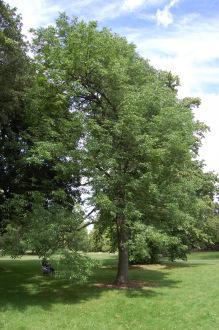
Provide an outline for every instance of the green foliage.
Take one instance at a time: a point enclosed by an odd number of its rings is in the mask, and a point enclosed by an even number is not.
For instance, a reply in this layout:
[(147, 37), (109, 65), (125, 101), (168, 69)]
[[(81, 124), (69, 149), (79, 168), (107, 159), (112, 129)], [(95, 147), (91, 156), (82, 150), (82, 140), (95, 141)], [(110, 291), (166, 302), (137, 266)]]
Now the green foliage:
[(79, 230), (75, 233), (75, 248), (77, 251), (88, 252), (90, 249), (90, 245), (89, 236), (87, 228), (83, 228)]
[(75, 283), (79, 283), (81, 284), (86, 282), (93, 273), (94, 269), (100, 264), (98, 262), (90, 258), (75, 251), (69, 251), (65, 250), (58, 260), (53, 261), (52, 265), (53, 264), (55, 268), (55, 275), (57, 278), (64, 279), (68, 279)]
[(206, 230), (210, 236), (211, 237), (211, 241), (206, 243), (204, 247), (204, 248), (209, 249), (218, 250), (219, 248), (219, 222), (218, 201), (215, 205), (214, 214), (210, 217), (208, 219), (206, 225)]
[(35, 192), (30, 195), (28, 201), (25, 197), (22, 201), (19, 195), (14, 196), (14, 198), (10, 199), (7, 206), (15, 210), (15, 220), (7, 225), (6, 231), (2, 238), (2, 249), (5, 254), (9, 254), (13, 256), (20, 256), (28, 250), (32, 251), (40, 257), (47, 257), (53, 254), (57, 251), (65, 248), (72, 249), (78, 249), (83, 250), (86, 246), (84, 239), (85, 232), (80, 232), (77, 230), (80, 224), (83, 223), (83, 213), (78, 205), (74, 207), (74, 212), (70, 211), (62, 204), (52, 201), (45, 207), (45, 195)]
[(160, 261), (160, 257), (166, 256), (172, 261), (178, 258), (186, 260), (186, 254), (188, 251), (188, 247), (181, 242), (180, 238), (168, 236), (165, 232), (162, 231), (150, 226), (146, 226), (141, 223), (135, 223), (132, 229), (131, 233), (131, 237), (129, 243), (129, 259), (131, 263), (156, 263)]

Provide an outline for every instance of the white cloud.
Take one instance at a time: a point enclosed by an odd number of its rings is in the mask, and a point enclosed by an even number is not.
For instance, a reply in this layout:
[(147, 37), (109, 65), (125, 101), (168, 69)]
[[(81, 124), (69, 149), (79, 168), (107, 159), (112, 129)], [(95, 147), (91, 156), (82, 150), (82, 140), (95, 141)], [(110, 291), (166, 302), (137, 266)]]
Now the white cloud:
[(169, 8), (170, 9), (171, 8), (179, 2), (181, 0), (174, 0), (170, 1), (171, 2), (167, 5)]
[(168, 7), (166, 7), (162, 10), (158, 9), (156, 15), (157, 23), (166, 27), (172, 23), (173, 21), (173, 17)]
[(171, 0), (170, 3), (165, 6), (163, 10), (158, 9), (156, 13), (156, 15), (157, 23), (166, 27), (172, 23), (173, 23), (173, 16), (170, 10), (173, 6), (179, 2), (179, 0)]
[(61, 8), (57, 5), (50, 5), (49, 7), (46, 0), (7, 0), (7, 3), (12, 7), (17, 7), (17, 12), (22, 14), (23, 32), (28, 38), (30, 38), (29, 29), (32, 28), (36, 28), (40, 26), (41, 25), (47, 25), (53, 22), (53, 18), (57, 16), (59, 11), (61, 11)]
[(145, 0), (126, 0), (123, 2), (122, 9), (130, 11), (133, 11), (134, 10), (145, 3)]

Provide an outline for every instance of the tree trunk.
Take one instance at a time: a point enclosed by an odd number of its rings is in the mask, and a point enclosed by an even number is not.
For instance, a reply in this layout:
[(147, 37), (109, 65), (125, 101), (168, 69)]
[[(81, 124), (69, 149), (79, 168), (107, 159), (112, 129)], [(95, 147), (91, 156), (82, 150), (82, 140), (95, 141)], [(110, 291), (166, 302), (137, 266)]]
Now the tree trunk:
[(128, 279), (128, 253), (127, 240), (128, 242), (127, 235), (125, 225), (125, 220), (123, 216), (119, 215), (117, 217), (117, 224), (118, 244), (118, 251), (119, 253), (118, 268), (116, 280), (116, 284), (119, 285), (127, 283)]

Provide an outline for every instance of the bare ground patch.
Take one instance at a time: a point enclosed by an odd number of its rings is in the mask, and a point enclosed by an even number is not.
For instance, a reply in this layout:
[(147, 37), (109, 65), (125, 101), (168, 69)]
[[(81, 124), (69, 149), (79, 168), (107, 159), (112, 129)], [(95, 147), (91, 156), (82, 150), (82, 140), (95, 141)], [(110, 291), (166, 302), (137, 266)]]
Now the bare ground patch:
[(139, 288), (147, 288), (156, 287), (156, 283), (152, 281), (136, 281), (132, 280), (134, 281), (128, 281), (128, 282), (124, 284), (108, 283), (95, 283), (94, 286), (100, 288), (117, 289), (125, 289), (134, 288), (132, 289)]
[(159, 270), (167, 268), (168, 267), (164, 264), (136, 264), (138, 265), (133, 265), (129, 268), (138, 268), (146, 270)]

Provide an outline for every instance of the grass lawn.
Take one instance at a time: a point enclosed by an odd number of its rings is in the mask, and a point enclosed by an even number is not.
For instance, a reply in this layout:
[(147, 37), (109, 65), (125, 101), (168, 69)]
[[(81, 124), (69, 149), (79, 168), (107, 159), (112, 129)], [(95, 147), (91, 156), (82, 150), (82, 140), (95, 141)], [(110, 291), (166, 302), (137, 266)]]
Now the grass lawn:
[(113, 282), (116, 271), (116, 256), (105, 254), (92, 254), (102, 261), (102, 267), (98, 269), (88, 284), (84, 285), (73, 285), (67, 281), (56, 279), (52, 277), (42, 277), (39, 259), (28, 255), (19, 260), (13, 260), (5, 257), (0, 259), (0, 329), (20, 330), (69, 329), (103, 330), (136, 329), (151, 329), (155, 330), (178, 329), (188, 330), (193, 329), (219, 329), (219, 252), (210, 252), (206, 253), (195, 253), (190, 256), (187, 263), (182, 262), (140, 267), (130, 267), (130, 279), (146, 281), (148, 286), (142, 288), (128, 289), (113, 289), (97, 287), (93, 283)]

